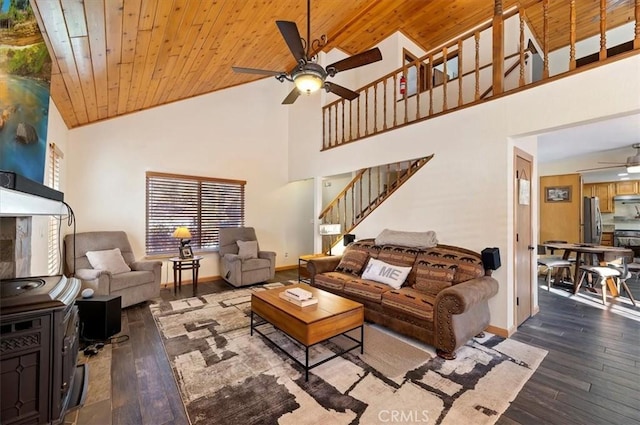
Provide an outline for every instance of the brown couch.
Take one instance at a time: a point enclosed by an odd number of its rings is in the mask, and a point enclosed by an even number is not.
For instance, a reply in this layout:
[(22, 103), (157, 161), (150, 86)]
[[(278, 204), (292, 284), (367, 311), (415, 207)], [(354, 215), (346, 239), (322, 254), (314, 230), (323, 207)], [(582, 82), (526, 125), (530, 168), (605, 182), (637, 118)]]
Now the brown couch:
[[(342, 256), (319, 257), (309, 260), (307, 266), (311, 279), (311, 285), (362, 303), (365, 308), (365, 320), (382, 325), (402, 334), (412, 337), (435, 347), (439, 356), (446, 359), (455, 359), (455, 350), (486, 329), (491, 319), (487, 301), (498, 292), (498, 282), (490, 276), (490, 271), (485, 272), (480, 254), (463, 248), (439, 244), (431, 248), (416, 248), (393, 245), (376, 245), (374, 239), (364, 239), (349, 245)], [(411, 271), (400, 289), (360, 277), (369, 258), (375, 258), (391, 265), (411, 267)]]

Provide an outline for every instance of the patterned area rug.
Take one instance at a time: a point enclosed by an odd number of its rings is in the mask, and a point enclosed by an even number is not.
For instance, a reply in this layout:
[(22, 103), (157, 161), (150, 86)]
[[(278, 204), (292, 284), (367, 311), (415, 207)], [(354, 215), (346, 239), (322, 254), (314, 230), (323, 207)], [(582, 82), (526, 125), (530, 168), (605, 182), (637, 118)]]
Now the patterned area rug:
[[(250, 296), (252, 292), (282, 286), (277, 283), (180, 300), (149, 305), (162, 336), (167, 354), (175, 374), (188, 415), (193, 424), (375, 424), (379, 423), (430, 424), (492, 424), (499, 418), (544, 358), (546, 351), (519, 342), (490, 335), (482, 339), (473, 340), (458, 350), (456, 360), (444, 361), (435, 355), (432, 348), (410, 341), (370, 325), (365, 326), (365, 355), (356, 350), (311, 369), (307, 383), (303, 371), (286, 356), (257, 334), (249, 335)], [(346, 338), (340, 337), (313, 347), (310, 354), (314, 362), (345, 345)], [(270, 337), (286, 348), (289, 353), (304, 355), (299, 346), (279, 331), (266, 329)]]

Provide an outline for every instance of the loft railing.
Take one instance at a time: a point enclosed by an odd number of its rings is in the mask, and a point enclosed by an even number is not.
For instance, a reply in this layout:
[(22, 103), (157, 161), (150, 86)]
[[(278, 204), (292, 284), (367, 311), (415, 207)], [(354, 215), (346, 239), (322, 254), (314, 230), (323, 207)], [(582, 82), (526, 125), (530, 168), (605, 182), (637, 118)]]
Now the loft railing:
[[(494, 16), (485, 23), (469, 32), (357, 90), (360, 96), (352, 101), (339, 99), (323, 107), (323, 150), (334, 148), (354, 141), (489, 100), (497, 96), (563, 75), (571, 75), (581, 66), (591, 63), (603, 64), (616, 54), (626, 51), (640, 52), (640, 0), (633, 0), (633, 21), (626, 34), (627, 42), (607, 49), (608, 18), (607, 0), (599, 0), (599, 34), (595, 35), (599, 50), (592, 55), (576, 59), (577, 34), (582, 25), (592, 25), (589, 17), (577, 19), (576, 0), (538, 0), (530, 3), (524, 8), (516, 8), (503, 13), (501, 0), (495, 0)], [(553, 51), (549, 50), (549, 34), (564, 25), (569, 27), (568, 45)], [(517, 20), (518, 28), (517, 33), (518, 39), (505, 43), (505, 23), (511, 19)], [(558, 22), (549, 20), (550, 6), (568, 8), (565, 22)], [(542, 33), (537, 36), (524, 24), (531, 21), (527, 13), (542, 22)], [(406, 89), (400, 94), (400, 80), (409, 78)], [(539, 74), (532, 65), (533, 59), (541, 62)], [(505, 56), (505, 48), (513, 49)]]
[(340, 224), (341, 235), (323, 236), (323, 252), (326, 252), (343, 238), (344, 234), (349, 233), (384, 201), (433, 157), (432, 156), (381, 165), (360, 170), (345, 187), (324, 209), (319, 216), (320, 222), (326, 224)]

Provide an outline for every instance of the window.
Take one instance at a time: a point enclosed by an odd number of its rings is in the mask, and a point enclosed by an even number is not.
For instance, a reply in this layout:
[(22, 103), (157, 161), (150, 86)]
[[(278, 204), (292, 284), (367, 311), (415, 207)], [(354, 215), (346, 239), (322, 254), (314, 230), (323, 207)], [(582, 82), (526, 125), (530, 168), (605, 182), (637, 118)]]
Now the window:
[(219, 179), (215, 178), (146, 172), (146, 254), (151, 255), (177, 254), (178, 242), (172, 235), (177, 226), (186, 226), (192, 235), (191, 246), (195, 251), (215, 250), (219, 248), (219, 227), (240, 227), (244, 225), (245, 181)]
[[(49, 219), (48, 232), (48, 273), (52, 275), (60, 273), (60, 227), (60, 217), (52, 217)], [(47, 186), (57, 190), (60, 188), (60, 171), (61, 161), (63, 157), (62, 153), (54, 143), (49, 144), (49, 157), (47, 175)]]
[[(444, 61), (445, 60), (441, 59), (434, 62), (431, 81), (433, 88), (444, 83), (445, 77), (444, 65)], [(458, 54), (454, 53), (447, 56), (447, 60), (446, 81), (450, 81), (456, 79), (458, 76)]]
[(412, 54), (405, 49), (403, 49), (404, 57), (404, 64), (406, 67), (406, 92), (408, 97), (416, 94), (419, 88), (421, 92), (427, 90), (427, 73), (425, 64), (421, 63), (416, 66), (416, 62), (418, 61), (418, 57)]

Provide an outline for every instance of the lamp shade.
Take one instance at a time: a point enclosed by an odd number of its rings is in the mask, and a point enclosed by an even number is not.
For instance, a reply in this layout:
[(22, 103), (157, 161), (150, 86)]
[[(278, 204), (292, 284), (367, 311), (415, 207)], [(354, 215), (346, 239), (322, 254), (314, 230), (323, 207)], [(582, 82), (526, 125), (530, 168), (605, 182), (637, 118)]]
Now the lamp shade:
[(340, 224), (320, 224), (319, 227), (319, 231), (320, 235), (337, 235), (341, 234), (341, 228)]
[(191, 234), (188, 228), (186, 227), (177, 227), (173, 233), (172, 237), (182, 239), (187, 239), (191, 238)]

